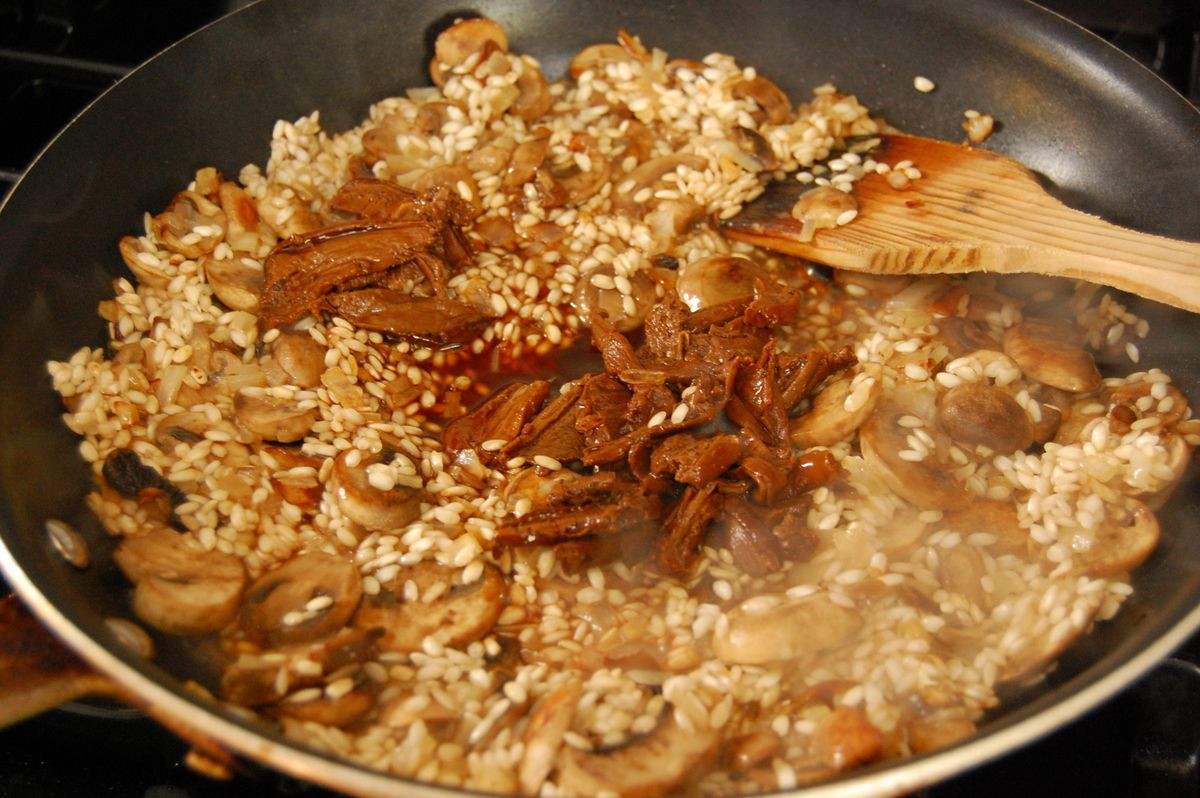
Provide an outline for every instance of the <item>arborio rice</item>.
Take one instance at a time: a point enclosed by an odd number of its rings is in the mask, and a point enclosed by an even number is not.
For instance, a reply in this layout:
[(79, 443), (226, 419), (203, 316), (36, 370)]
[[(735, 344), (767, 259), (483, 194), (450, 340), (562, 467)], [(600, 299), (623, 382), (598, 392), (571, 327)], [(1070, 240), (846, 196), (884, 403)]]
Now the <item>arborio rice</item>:
[[(848, 143), (885, 127), (853, 98), (824, 85), (796, 108), (774, 84), (724, 55), (676, 61), (630, 36), (582, 51), (565, 80), (547, 86), (532, 58), (509, 53), (504, 32), (486, 20), (466, 20), (440, 37), (431, 73), (438, 87), (380, 101), (358, 128), (332, 136), (314, 115), (275, 125), (267, 167), (245, 166), (235, 184), (209, 168), (119, 250), (137, 282), (122, 277), (101, 307), (112, 341), (48, 366), (98, 482), (89, 504), (115, 536), (137, 618), (166, 633), (213, 636), (220, 654), (206, 692), (255, 710), (296, 741), (399, 776), (480, 790), (552, 794), (746, 793), (816, 782), (861, 764), (941, 747), (970, 735), (1003, 684), (1037, 679), (1071, 640), (1114, 613), (1131, 590), (1127, 577), (1159, 539), (1153, 512), (1182, 473), (1198, 434), (1186, 400), (1160, 370), (1101, 378), (1090, 352), (1136, 354), (1148, 326), (1095, 287), (1032, 279), (823, 277), (796, 262), (725, 240), (715, 228), (776, 177), (846, 190), (865, 173), (890, 169)], [(1077, 324), (1047, 322), (1068, 306)]]

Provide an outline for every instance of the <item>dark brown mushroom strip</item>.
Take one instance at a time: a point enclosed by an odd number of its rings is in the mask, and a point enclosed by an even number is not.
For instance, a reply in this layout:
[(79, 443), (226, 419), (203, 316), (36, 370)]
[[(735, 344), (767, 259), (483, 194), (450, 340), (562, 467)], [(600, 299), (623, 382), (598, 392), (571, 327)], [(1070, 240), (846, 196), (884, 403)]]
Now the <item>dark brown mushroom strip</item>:
[(716, 486), (715, 481), (702, 488), (687, 487), (663, 522), (664, 534), (658, 541), (656, 548), (656, 560), (661, 569), (671, 575), (681, 577), (690, 574), (699, 555), (699, 548), (704, 540), (710, 524), (720, 513), (723, 501), (721, 494), (715, 492)]
[(454, 420), (447, 426), (443, 438), (446, 448), (452, 452), (476, 448), (485, 459), (500, 459), (504, 456), (477, 449), (481, 443), (492, 440), (512, 441), (517, 438), (521, 431), (534, 416), (549, 393), (551, 385), (545, 381), (535, 381), (527, 384), (513, 383), (495, 393), (476, 409)]
[(748, 98), (757, 103), (762, 110), (761, 117), (771, 124), (778, 125), (787, 122), (791, 114), (791, 104), (787, 96), (776, 84), (762, 76), (757, 76), (752, 79), (742, 81), (734, 85), (731, 90), (731, 95), (738, 99)]
[(426, 251), (439, 240), (438, 230), (432, 223), (421, 221), (383, 222), (354, 221), (319, 229), (312, 233), (288, 239), (273, 250), (266, 262), (265, 286), (259, 307), (260, 320), (265, 327), (283, 326), (319, 309), (322, 298), (340, 284), (358, 277), (378, 275), (395, 266), (411, 261), (418, 252)]
[(454, 300), (442, 298), (409, 298), (398, 292), (387, 288), (370, 288), (362, 290), (328, 295), (323, 302), (330, 311), (363, 329), (381, 332), (439, 347), (446, 347), (467, 343), (477, 336), (490, 320), (474, 308)]
[(579, 459), (582, 452), (582, 439), (575, 426), (576, 404), (584, 389), (581, 384), (575, 383), (552, 400), (532, 419), (528, 422), (517, 437), (511, 440), (504, 450), (507, 456), (525, 456), (544, 455), (563, 462)]

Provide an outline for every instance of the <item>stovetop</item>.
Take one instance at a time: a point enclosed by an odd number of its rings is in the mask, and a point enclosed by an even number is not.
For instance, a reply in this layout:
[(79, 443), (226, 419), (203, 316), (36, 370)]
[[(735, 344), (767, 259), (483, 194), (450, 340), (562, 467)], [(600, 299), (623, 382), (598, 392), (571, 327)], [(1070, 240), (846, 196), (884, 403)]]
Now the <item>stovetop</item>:
[[(242, 0), (147, 3), (134, 0), (0, 0), (0, 196), (7, 192), (43, 146), (88, 103), (129, 70), (169, 44), (241, 4)], [(924, 798), (959, 798), (963, 796), (1127, 796), (1165, 798), (1200, 796), (1200, 666), (1200, 635), (1134, 687), (1059, 732), (1000, 760), (918, 794)], [(212, 781), (182, 765), (188, 747), (152, 721), (135, 712), (86, 704), (51, 712), (0, 733), (0, 798), (74, 798), (78, 796), (141, 796), (145, 798), (191, 798), (297, 796), (324, 798), (329, 792), (271, 772), (246, 773), (228, 782)], [(1200, 104), (1200, 0), (1044, 0), (1043, 4), (1090, 28), (1150, 67), (1194, 103)]]

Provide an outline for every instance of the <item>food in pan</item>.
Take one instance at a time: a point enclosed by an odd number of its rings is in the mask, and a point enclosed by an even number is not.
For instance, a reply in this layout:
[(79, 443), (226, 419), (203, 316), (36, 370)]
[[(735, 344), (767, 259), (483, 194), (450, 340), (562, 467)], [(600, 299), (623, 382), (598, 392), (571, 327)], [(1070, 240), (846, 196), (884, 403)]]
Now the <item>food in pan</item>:
[(1161, 532), (1153, 512), (1182, 474), (1200, 430), (1167, 373), (1132, 366), (1148, 327), (1108, 292), (1044, 278), (901, 278), (829, 273), (722, 238), (717, 227), (776, 178), (818, 183), (816, 199), (796, 211), (813, 229), (854, 222), (845, 193), (866, 170), (895, 171), (900, 191), (921, 165), (876, 163), (869, 138), (887, 127), (852, 97), (824, 85), (798, 105), (767, 78), (723, 55), (677, 60), (629, 35), (579, 52), (563, 80), (549, 84), (532, 57), (510, 53), (504, 29), (486, 18), (458, 21), (437, 39), (430, 87), (378, 102), (357, 129), (330, 135), (313, 116), (276, 124), (266, 167), (246, 166), (235, 182), (208, 168), (118, 249), (131, 273), (100, 306), (112, 339), (49, 368), (97, 481), (89, 505), (114, 535), (136, 618), (162, 633), (197, 636), (214, 663), (205, 691), (279, 726), (290, 739), (395, 775), (483, 791), (569, 795), (757, 792), (823, 780), (864, 764), (942, 747), (971, 736), (1003, 686), (1038, 679), (1071, 641), (1114, 613), (1131, 590), (1127, 574), (1153, 552)]

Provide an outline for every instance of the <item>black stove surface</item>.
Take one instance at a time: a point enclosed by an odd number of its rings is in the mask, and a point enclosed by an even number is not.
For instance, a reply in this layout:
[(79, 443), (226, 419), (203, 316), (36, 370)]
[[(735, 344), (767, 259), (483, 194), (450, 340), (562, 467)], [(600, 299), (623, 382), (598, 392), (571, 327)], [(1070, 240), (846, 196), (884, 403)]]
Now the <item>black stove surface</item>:
[[(190, 0), (186, 3), (146, 3), (133, 0), (0, 0), (0, 196), (7, 192), (39, 150), (88, 103), (130, 69), (174, 41), (241, 4), (238, 0)], [(960, 798), (964, 796), (1136, 796), (1140, 798), (1200, 796), (1200, 666), (1200, 636), (1132, 688), (1059, 732), (995, 762), (918, 794), (925, 798)], [(155, 723), (131, 710), (113, 710), (85, 704), (54, 711), (0, 732), (0, 798), (102, 796), (177, 798), (300, 796), (323, 798), (332, 793), (271, 772), (246, 773), (226, 782), (212, 781), (182, 765), (188, 747)], [(1200, 3), (1196, 0), (1044, 0), (1043, 4), (1089, 28), (1149, 66), (1194, 103), (1200, 103)]]

